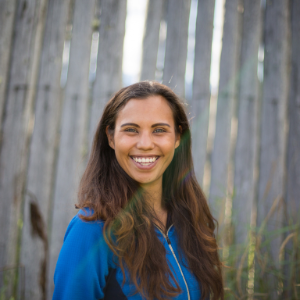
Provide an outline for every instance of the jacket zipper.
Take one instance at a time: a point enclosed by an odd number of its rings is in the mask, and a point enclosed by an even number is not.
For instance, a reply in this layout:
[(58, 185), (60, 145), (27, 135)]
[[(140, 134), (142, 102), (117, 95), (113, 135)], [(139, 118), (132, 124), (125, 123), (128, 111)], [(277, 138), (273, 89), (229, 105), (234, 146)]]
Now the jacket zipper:
[(173, 225), (171, 225), (167, 231), (166, 236), (159, 227), (155, 225), (162, 234), (166, 240), (170, 249), (175, 260), (179, 268), (181, 274), (183, 278), (187, 291), (188, 296), (188, 300), (190, 300), (190, 295), (187, 283), (183, 273), (180, 265), (178, 261), (172, 246), (171, 243), (171, 242), (168, 236), (169, 231)]

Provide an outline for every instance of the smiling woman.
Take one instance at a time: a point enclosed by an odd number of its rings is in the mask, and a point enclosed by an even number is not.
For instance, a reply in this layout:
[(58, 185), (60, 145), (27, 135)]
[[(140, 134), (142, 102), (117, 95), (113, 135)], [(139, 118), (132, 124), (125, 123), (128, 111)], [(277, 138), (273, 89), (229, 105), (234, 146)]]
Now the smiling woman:
[[(114, 95), (105, 108), (94, 138), (91, 155), (79, 188), (79, 212), (70, 223), (56, 267), (54, 299), (182, 299), (186, 300), (207, 299), (211, 296), (215, 300), (224, 298), (221, 270), (214, 233), (215, 225), (204, 196), (195, 178), (191, 154), (191, 139), (188, 121), (181, 102), (170, 88), (155, 82), (141, 82), (122, 89)], [(189, 175), (182, 181), (182, 176), (188, 171)]]
[[(109, 144), (115, 151), (116, 158), (123, 170), (132, 178), (138, 182), (145, 190), (161, 188), (162, 186), (162, 177), (164, 172), (173, 159), (174, 153), (180, 142), (180, 134), (176, 133), (173, 115), (172, 111), (166, 100), (162, 96), (154, 95), (143, 99), (131, 99), (120, 112), (116, 120), (114, 134), (108, 134)], [(107, 134), (109, 129), (107, 126)]]

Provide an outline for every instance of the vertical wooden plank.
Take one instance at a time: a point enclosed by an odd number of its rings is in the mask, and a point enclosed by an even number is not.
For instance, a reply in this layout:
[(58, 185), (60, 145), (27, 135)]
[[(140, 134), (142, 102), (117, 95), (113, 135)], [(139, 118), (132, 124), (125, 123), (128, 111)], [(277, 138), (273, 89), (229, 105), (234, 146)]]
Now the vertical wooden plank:
[[(260, 85), (258, 81), (257, 71), (258, 59), (258, 51), (261, 40), (261, 4), (259, 0), (244, 0), (243, 26), (240, 68), (239, 92), (238, 97), (239, 101), (238, 106), (238, 127), (234, 163), (235, 167), (234, 174), (234, 191), (235, 193), (232, 204), (232, 223), (234, 230), (234, 243), (235, 247), (232, 252), (233, 262), (233, 267), (248, 267), (248, 259), (243, 259), (244, 252), (250, 240), (250, 226), (255, 226), (256, 217), (255, 200), (257, 188), (257, 175), (259, 131), (259, 124), (258, 120), (259, 112), (259, 91)], [(241, 297), (247, 290), (247, 280), (244, 276), (240, 276), (239, 280), (238, 291)]]
[(291, 13), (292, 45), (291, 68), (289, 104), (289, 131), (287, 157), (287, 193), (286, 200), (289, 219), (287, 224), (295, 224), (300, 222), (299, 218), (300, 200), (300, 155), (299, 151), (300, 147), (300, 87), (300, 22), (300, 2), (296, 0), (292, 0)]
[(87, 146), (86, 134), (85, 130), (86, 126), (87, 108), (89, 95), (89, 67), (92, 33), (92, 24), (95, 8), (95, 0), (91, 0), (85, 1), (75, 0), (74, 7), (74, 14), (70, 56), (68, 74), (62, 115), (61, 128), (61, 134), (58, 158), (57, 172), (55, 182), (53, 213), (51, 232), (51, 241), (49, 250), (48, 299), (52, 298), (54, 286), (53, 281), (53, 277), (57, 259), (62, 245), (65, 232), (70, 221), (76, 212), (74, 206), (77, 201), (77, 194), (78, 184), (83, 170)]
[(238, 116), (238, 128), (235, 155), (235, 165), (234, 182), (235, 196), (233, 201), (232, 210), (233, 222), (235, 229), (235, 243), (238, 244), (246, 243), (248, 238), (248, 233), (252, 208), (256, 194), (255, 169), (258, 158), (258, 118), (259, 84), (257, 75), (258, 55), (258, 51), (261, 40), (261, 5), (259, 1), (244, 0), (243, 27), (241, 55), (240, 70)]
[[(2, 0), (0, 3), (0, 134), (2, 130), (2, 120), (5, 102), (5, 94), (7, 85), (9, 65), (11, 53), (11, 49), (13, 28), (14, 21), (17, 2), (16, 0), (10, 1), (12, 0)], [(1, 143), (1, 135), (0, 137), (0, 145)]]
[(198, 1), (196, 29), (195, 55), (194, 64), (193, 94), (191, 108), (192, 119), (191, 123), (192, 129), (192, 147), (195, 172), (199, 183), (203, 184), (204, 165), (205, 165), (207, 141), (209, 114), (210, 90), (210, 70), (212, 43), (213, 25), (215, 1), (213, 0), (207, 0), (203, 1)]
[(117, 0), (101, 0), (100, 5), (101, 10), (99, 34), (99, 42), (96, 77), (93, 87), (93, 101), (91, 111), (91, 115), (89, 137), (89, 145), (91, 146), (94, 133), (104, 107), (106, 103), (116, 91), (120, 89), (122, 85), (122, 68), (123, 46), (125, 31), (126, 8), (127, 2), (126, 0), (121, 1)]
[[(300, 147), (300, 55), (299, 57), (300, 49), (300, 1), (296, 0), (292, 0), (291, 5), (291, 65), (289, 104), (288, 118), (289, 122), (288, 144), (287, 151), (287, 173), (286, 196), (286, 202), (287, 218), (285, 221), (285, 225), (294, 227), (294, 228), (288, 231), (285, 237), (286, 239), (288, 235), (295, 233), (299, 236), (300, 226), (300, 200), (300, 155), (299, 151)], [(285, 274), (286, 284), (285, 299), (292, 298), (292, 294), (294, 294), (295, 288), (294, 284), (300, 281), (299, 265), (295, 263), (300, 254), (299, 248), (296, 248), (297, 239), (296, 236), (290, 239), (285, 249), (285, 258), (289, 263), (286, 267)], [(295, 224), (298, 228), (295, 230)]]
[(14, 266), (18, 262), (19, 236), (22, 223), (21, 208), (26, 176), (26, 172), (29, 144), (30, 137), (32, 132), (33, 122), (33, 106), (40, 58), (40, 54), (47, 3), (47, 0), (32, 0), (22, 1), (18, 2), (16, 18), (9, 79), (3, 127), (3, 136), (0, 161), (0, 189), (1, 199), (0, 222), (0, 256), (2, 260), (0, 267)]
[(147, 17), (144, 35), (143, 42), (143, 49), (142, 58), (141, 73), (140, 80), (154, 80), (155, 76), (157, 57), (159, 41), (159, 34), (160, 24), (164, 13), (165, 1), (167, 0), (155, 0), (151, 1), (148, 1), (147, 13)]
[(209, 200), (211, 208), (215, 216), (219, 219), (220, 223), (224, 222), (225, 202), (227, 194), (228, 175), (230, 163), (230, 156), (232, 143), (231, 142), (232, 120), (234, 116), (234, 107), (236, 99), (238, 74), (238, 66), (240, 43), (239, 35), (240, 19), (238, 10), (239, 0), (227, 0), (225, 6), (225, 13), (223, 33), (223, 43), (220, 64), (220, 75), (218, 97), (217, 103), (216, 126), (214, 142), (211, 163), (211, 180)]
[[(266, 1), (266, 7), (264, 28), (265, 44), (264, 69), (264, 76), (261, 129), (260, 162), (260, 173), (258, 187), (258, 226), (264, 226), (264, 231), (269, 233), (265, 236), (268, 242), (270, 242), (269, 247), (260, 250), (268, 255), (270, 261), (274, 262), (274, 267), (279, 267), (279, 250), (282, 242), (282, 238), (279, 234), (270, 240), (270, 235), (283, 226), (283, 198), (285, 179), (285, 164), (286, 142), (287, 120), (288, 76), (289, 52), (289, 28), (288, 24), (289, 14), (289, 0), (281, 1)], [(277, 299), (280, 291), (279, 280), (273, 272), (268, 274), (264, 274), (267, 279), (262, 281), (265, 286), (268, 282), (273, 291), (270, 298)], [(269, 214), (268, 221), (265, 217)], [(275, 209), (271, 210), (272, 205)]]
[(187, 53), (188, 29), (191, 0), (168, 0), (167, 11), (167, 29), (166, 46), (164, 67), (163, 76), (163, 83), (172, 88), (180, 97), (185, 98), (185, 76)]
[(42, 52), (41, 57), (41, 64), (37, 90), (35, 113), (35, 124), (31, 141), (29, 161), (27, 176), (27, 183), (24, 207), (24, 212), (21, 249), (21, 263), (25, 268), (26, 285), (25, 286), (25, 299), (31, 300), (46, 299), (47, 276), (48, 260), (48, 231), (47, 227), (51, 213), (51, 206), (56, 144), (60, 112), (61, 104), (61, 99), (60, 76), (61, 72), (62, 56), (69, 5), (70, 0), (49, 0)]

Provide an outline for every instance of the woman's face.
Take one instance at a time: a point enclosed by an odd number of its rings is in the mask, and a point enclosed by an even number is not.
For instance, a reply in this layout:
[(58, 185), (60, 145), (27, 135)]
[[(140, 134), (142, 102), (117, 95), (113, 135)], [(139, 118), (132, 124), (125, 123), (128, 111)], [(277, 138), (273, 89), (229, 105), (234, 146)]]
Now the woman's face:
[(162, 175), (173, 159), (175, 149), (180, 145), (180, 135), (176, 134), (174, 120), (172, 111), (166, 100), (162, 96), (154, 95), (144, 99), (130, 99), (121, 111), (120, 111), (116, 120), (114, 135), (108, 135), (109, 144), (115, 151), (116, 158), (120, 165), (129, 176), (138, 182), (143, 186), (162, 185)]

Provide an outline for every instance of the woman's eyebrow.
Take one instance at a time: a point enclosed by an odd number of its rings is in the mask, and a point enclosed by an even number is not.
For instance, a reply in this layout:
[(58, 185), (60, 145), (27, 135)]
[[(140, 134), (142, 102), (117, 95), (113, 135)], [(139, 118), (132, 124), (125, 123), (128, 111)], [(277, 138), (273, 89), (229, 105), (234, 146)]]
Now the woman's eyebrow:
[(125, 123), (120, 126), (121, 127), (128, 126), (132, 126), (140, 128), (138, 127), (141, 127), (137, 124), (133, 123)]
[[(133, 123), (125, 123), (120, 126), (121, 127), (128, 126), (132, 126), (140, 128), (141, 127), (137, 124)], [(154, 127), (161, 126), (165, 126), (172, 127), (167, 123), (156, 123), (151, 126), (152, 128)]]
[(167, 123), (157, 123), (155, 124), (154, 124), (150, 127), (164, 126), (172, 127)]

